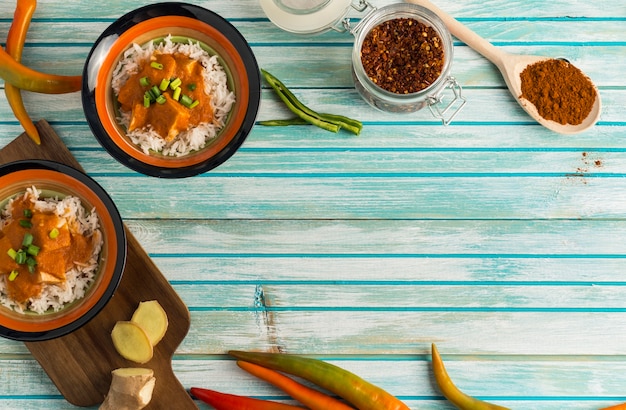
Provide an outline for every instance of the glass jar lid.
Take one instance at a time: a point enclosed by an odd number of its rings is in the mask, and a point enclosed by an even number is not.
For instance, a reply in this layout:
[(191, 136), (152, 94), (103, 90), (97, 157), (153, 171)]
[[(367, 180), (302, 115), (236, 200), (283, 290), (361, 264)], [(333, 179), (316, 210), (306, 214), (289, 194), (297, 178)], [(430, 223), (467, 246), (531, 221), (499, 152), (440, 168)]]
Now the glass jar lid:
[(344, 18), (351, 6), (353, 0), (260, 0), (260, 4), (265, 14), (275, 25), (284, 30), (289, 32), (301, 34), (312, 34), (322, 32), (330, 29)]

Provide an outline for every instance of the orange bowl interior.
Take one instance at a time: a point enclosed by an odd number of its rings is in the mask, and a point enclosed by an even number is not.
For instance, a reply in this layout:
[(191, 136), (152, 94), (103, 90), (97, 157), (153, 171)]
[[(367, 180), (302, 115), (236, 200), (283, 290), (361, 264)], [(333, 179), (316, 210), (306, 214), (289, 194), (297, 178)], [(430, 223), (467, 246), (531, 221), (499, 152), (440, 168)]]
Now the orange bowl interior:
[[(125, 32), (114, 42), (102, 64), (96, 79), (95, 102), (98, 115), (106, 132), (116, 145), (128, 155), (143, 163), (158, 167), (171, 168), (188, 167), (204, 162), (219, 153), (237, 134), (244, 120), (248, 107), (250, 91), (244, 63), (233, 44), (221, 33), (206, 23), (192, 18), (179, 16), (164, 16), (153, 18), (137, 24)], [(166, 156), (158, 154), (147, 155), (131, 142), (122, 126), (116, 120), (115, 98), (111, 86), (112, 73), (125, 51), (135, 43), (142, 45), (155, 39), (163, 38), (170, 35), (188, 38), (208, 46), (217, 54), (229, 78), (236, 100), (224, 126), (217, 136), (202, 149), (182, 157)]]
[(44, 332), (60, 328), (69, 324), (85, 315), (104, 295), (114, 275), (115, 267), (115, 256), (120, 245), (116, 241), (115, 227), (105, 205), (95, 193), (80, 181), (59, 172), (48, 170), (37, 169), (19, 171), (0, 177), (0, 200), (4, 208), (8, 199), (24, 193), (27, 187), (34, 186), (39, 190), (44, 192), (51, 191), (61, 196), (71, 195), (79, 198), (83, 206), (88, 210), (95, 208), (99, 218), (100, 226), (103, 236), (103, 246), (100, 256), (100, 265), (96, 273), (94, 281), (86, 292), (84, 297), (71, 303), (57, 312), (40, 314), (27, 312), (23, 313), (16, 312), (4, 307), (0, 307), (0, 325), (16, 331), (27, 332)]

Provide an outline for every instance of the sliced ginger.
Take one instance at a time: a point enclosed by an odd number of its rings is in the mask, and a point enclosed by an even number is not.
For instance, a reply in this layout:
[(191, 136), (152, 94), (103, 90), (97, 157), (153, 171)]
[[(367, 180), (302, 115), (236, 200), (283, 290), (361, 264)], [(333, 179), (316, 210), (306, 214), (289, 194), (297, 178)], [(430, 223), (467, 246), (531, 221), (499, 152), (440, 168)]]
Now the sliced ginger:
[(148, 362), (152, 358), (154, 346), (162, 339), (166, 332), (168, 325), (168, 320), (166, 312), (156, 300), (140, 302), (130, 321), (118, 321), (115, 325), (111, 333), (112, 340), (115, 348), (122, 357), (140, 364)]
[(166, 332), (168, 325), (168, 319), (166, 313), (158, 301), (154, 300), (141, 302), (130, 320), (142, 327), (148, 336), (152, 345), (154, 346), (162, 339)]
[(135, 323), (130, 321), (118, 321), (115, 325), (111, 333), (113, 343), (116, 349), (121, 356), (127, 359), (140, 364), (148, 362), (153, 357), (153, 347), (145, 330)]
[(151, 400), (153, 391), (156, 381), (153, 370), (145, 368), (134, 368), (120, 368), (112, 371), (112, 379), (109, 391), (104, 401), (99, 408), (99, 410), (140, 410), (147, 406)]

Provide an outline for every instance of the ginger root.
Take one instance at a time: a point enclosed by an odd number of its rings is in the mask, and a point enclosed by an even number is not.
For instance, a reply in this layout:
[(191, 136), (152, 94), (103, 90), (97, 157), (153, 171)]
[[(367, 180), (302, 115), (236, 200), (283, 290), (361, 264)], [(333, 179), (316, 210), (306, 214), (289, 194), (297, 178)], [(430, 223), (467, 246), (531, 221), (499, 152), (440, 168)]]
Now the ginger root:
[(99, 410), (140, 410), (147, 406), (151, 400), (153, 391), (156, 381), (153, 370), (145, 368), (119, 368), (112, 371), (112, 379), (109, 391), (104, 401), (99, 408)]
[(131, 321), (142, 327), (148, 336), (152, 345), (154, 346), (162, 339), (166, 332), (168, 325), (168, 319), (165, 311), (157, 300), (141, 302), (132, 316)]
[(111, 337), (115, 348), (120, 355), (126, 359), (142, 364), (148, 362), (153, 356), (153, 347), (145, 330), (135, 323), (130, 321), (117, 321), (111, 333)]
[(117, 321), (111, 333), (114, 346), (118, 353), (123, 357), (134, 362), (142, 364), (147, 362), (152, 359), (154, 346), (163, 338), (168, 327), (168, 318), (166, 313), (162, 306), (155, 300), (140, 302), (129, 321)]

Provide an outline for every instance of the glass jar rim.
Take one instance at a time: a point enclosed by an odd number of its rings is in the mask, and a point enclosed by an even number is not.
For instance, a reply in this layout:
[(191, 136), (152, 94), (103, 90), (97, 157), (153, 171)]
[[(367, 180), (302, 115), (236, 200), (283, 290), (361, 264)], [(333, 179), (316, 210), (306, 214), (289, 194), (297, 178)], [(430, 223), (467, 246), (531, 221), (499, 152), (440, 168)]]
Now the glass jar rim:
[(330, 29), (344, 18), (347, 14), (352, 4), (352, 0), (330, 0), (318, 6), (312, 8), (308, 10), (302, 9), (298, 12), (290, 8), (282, 6), (277, 0), (258, 0), (265, 14), (273, 24), (286, 31), (298, 34), (316, 34)]

